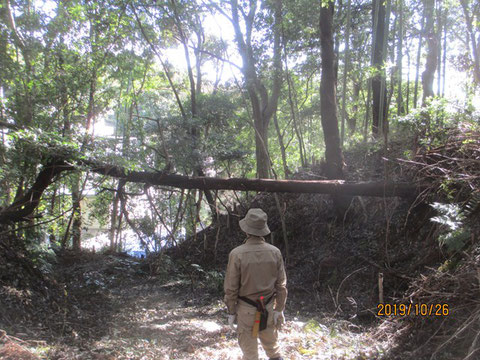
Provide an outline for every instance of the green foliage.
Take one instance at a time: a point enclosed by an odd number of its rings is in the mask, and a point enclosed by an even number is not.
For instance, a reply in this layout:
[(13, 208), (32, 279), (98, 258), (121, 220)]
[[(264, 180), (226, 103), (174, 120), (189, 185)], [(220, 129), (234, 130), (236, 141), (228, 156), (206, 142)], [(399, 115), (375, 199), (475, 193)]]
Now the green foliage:
[(39, 239), (35, 239), (34, 241), (27, 241), (26, 243), (28, 252), (31, 260), (35, 267), (39, 269), (42, 273), (47, 274), (52, 273), (53, 269), (53, 265), (56, 261), (56, 255), (53, 250)]
[(33, 155), (39, 161), (42, 159), (46, 159), (57, 156), (60, 157), (74, 159), (83, 157), (79, 151), (79, 139), (75, 137), (71, 139), (63, 137), (57, 132), (43, 131), (39, 128), (33, 128), (29, 129), (23, 129), (8, 133), (8, 140), (19, 153), (31, 160)]
[(431, 218), (431, 221), (435, 222), (441, 225), (444, 231), (444, 233), (439, 236), (438, 240), (441, 247), (445, 246), (448, 251), (452, 253), (459, 252), (464, 248), (471, 236), (470, 228), (464, 224), (465, 217), (460, 207), (456, 204), (448, 204), (434, 203), (430, 205), (439, 213), (439, 215)]

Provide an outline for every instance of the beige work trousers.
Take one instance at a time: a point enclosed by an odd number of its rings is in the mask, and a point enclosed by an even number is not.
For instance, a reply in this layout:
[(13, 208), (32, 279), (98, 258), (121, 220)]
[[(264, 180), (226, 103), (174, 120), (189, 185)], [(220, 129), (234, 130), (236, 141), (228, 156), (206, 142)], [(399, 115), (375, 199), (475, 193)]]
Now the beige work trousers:
[[(254, 322), (256, 309), (252, 306), (240, 301), (237, 310), (237, 318), (238, 326), (237, 328), (239, 345), (243, 353), (243, 360), (258, 360), (258, 345), (257, 338), (252, 336), (252, 330)], [(280, 357), (279, 347), (277, 343), (278, 332), (273, 323), (273, 306), (274, 300), (266, 306), (268, 313), (267, 328), (259, 332), (258, 335), (263, 348), (269, 358), (273, 358)]]

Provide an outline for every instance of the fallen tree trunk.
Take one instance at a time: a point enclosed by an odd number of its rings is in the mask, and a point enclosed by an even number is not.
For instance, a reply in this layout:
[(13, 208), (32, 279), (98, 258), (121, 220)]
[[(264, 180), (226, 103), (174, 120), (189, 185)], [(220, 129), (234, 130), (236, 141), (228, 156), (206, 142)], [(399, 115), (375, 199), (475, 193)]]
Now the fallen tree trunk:
[[(93, 172), (103, 175), (122, 179), (127, 182), (142, 183), (150, 185), (161, 185), (184, 189), (218, 190), (257, 191), (272, 192), (297, 193), (345, 194), (354, 196), (399, 197), (411, 197), (418, 193), (418, 187), (410, 183), (378, 182), (348, 183), (342, 180), (281, 180), (234, 178), (227, 179), (206, 177), (192, 177), (164, 172), (130, 171), (118, 166), (103, 164), (93, 161), (79, 160), (79, 165), (86, 166)], [(4, 209), (0, 211), (0, 223), (16, 222), (28, 219), (39, 204), (41, 195), (50, 184), (55, 181), (55, 177), (64, 171), (76, 170), (76, 167), (63, 160), (52, 160), (40, 171), (35, 182), (25, 195)]]
[(233, 178), (228, 179), (208, 177), (193, 177), (161, 172), (127, 171), (121, 167), (97, 164), (91, 167), (91, 171), (100, 174), (124, 179), (129, 182), (168, 186), (185, 189), (216, 190), (259, 191), (269, 192), (298, 193), (344, 194), (356, 196), (399, 197), (409, 197), (416, 194), (418, 190), (417, 186), (409, 183), (379, 182), (348, 183), (342, 180), (283, 180), (261, 179)]

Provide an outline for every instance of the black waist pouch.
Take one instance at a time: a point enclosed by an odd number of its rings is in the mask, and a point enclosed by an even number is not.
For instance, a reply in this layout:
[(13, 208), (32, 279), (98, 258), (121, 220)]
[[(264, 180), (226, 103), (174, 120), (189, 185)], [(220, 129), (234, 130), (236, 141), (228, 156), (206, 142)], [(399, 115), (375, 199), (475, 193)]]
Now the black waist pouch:
[(260, 312), (261, 316), (260, 318), (259, 331), (261, 331), (267, 328), (268, 312), (267, 310), (264, 310)]

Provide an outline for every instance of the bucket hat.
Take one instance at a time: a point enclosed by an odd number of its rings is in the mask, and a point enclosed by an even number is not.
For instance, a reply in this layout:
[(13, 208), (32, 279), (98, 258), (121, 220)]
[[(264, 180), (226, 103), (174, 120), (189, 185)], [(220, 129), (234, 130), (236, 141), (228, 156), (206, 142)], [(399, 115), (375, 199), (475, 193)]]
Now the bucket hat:
[(262, 209), (258, 208), (253, 208), (248, 211), (246, 215), (243, 219), (239, 221), (239, 226), (245, 233), (258, 236), (264, 236), (269, 234), (270, 230), (267, 224), (267, 215)]

